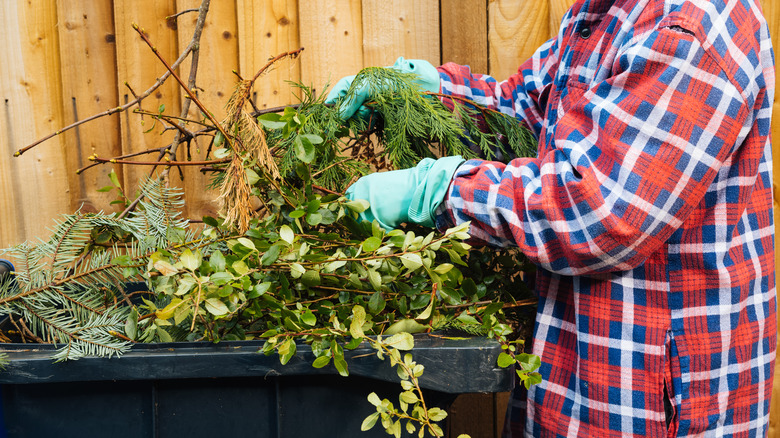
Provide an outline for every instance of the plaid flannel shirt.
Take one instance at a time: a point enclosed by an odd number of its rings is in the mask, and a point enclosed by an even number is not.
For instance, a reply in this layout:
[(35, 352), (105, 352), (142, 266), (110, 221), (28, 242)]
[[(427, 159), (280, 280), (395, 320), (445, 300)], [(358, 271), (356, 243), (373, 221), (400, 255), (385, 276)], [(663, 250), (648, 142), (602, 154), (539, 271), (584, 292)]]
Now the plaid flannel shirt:
[[(498, 246), (517, 245), (540, 267), (536, 280), (539, 299), (532, 352), (541, 356), (543, 382), (527, 391), (527, 418), (517, 430), (533, 436), (766, 436), (776, 347), (776, 304), (770, 130), (774, 83), (774, 61), (766, 22), (754, 0), (578, 0), (564, 17), (558, 36), (541, 46), (511, 77), (502, 82), (455, 64), (439, 66), (443, 94), (462, 96), (514, 116), (529, 126), (539, 139), (538, 158), (516, 159), (507, 164), (470, 159), (459, 168), (436, 218), (440, 228), (470, 220), (474, 242)], [(665, 394), (674, 412), (668, 431), (664, 407)], [(517, 422), (524, 415), (520, 409), (512, 415)]]

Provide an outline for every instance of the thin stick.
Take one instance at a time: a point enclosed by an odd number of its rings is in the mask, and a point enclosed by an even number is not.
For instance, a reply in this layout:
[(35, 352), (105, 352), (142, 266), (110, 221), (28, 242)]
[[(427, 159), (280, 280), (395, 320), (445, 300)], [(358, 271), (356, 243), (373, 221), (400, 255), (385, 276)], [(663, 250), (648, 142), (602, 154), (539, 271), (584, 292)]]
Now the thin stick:
[(109, 163), (133, 165), (158, 166), (205, 166), (230, 162), (231, 158), (227, 158), (215, 160), (201, 161), (175, 161), (166, 159), (163, 161), (138, 161), (118, 159), (109, 159), (92, 156), (88, 160), (98, 163)]

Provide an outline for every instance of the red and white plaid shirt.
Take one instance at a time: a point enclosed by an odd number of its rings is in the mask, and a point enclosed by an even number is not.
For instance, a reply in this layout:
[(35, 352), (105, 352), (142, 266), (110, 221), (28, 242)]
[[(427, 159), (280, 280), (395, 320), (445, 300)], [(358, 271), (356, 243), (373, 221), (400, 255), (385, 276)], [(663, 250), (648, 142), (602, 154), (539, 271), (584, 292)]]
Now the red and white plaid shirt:
[[(528, 391), (527, 420), (516, 429), (534, 436), (766, 436), (776, 347), (776, 306), (770, 129), (774, 84), (774, 62), (767, 25), (755, 0), (579, 0), (565, 16), (557, 37), (547, 42), (505, 82), (470, 72), (469, 68), (449, 63), (439, 68), (443, 93), (462, 96), (514, 116), (534, 130), (539, 142), (538, 157), (502, 163), (471, 160), (459, 167), (436, 222), (441, 228), (469, 220), (474, 242), (492, 245), (518, 245), (540, 268), (535, 283), (540, 297), (532, 351), (541, 357), (543, 382)], [(665, 389), (675, 414), (667, 431), (664, 408)]]

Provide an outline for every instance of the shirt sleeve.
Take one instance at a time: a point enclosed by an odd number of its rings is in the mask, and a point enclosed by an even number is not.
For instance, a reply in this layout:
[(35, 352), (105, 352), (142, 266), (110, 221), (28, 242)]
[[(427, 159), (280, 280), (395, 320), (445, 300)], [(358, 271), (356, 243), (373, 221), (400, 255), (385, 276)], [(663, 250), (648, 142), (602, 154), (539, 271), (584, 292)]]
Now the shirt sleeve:
[[(745, 98), (719, 65), (718, 58), (706, 51), (694, 35), (662, 27), (618, 54), (612, 76), (588, 88), (583, 84), (567, 83), (567, 87), (582, 85), (580, 96), (567, 103), (567, 110), (545, 136), (550, 144), (540, 143), (540, 151), (547, 151), (537, 158), (518, 158), (507, 164), (474, 160), (467, 161), (457, 170), (436, 222), (441, 228), (471, 220), (472, 243), (499, 246), (516, 245), (535, 262), (550, 271), (570, 276), (631, 269), (642, 263), (675, 232), (700, 201), (735, 148), (748, 133), (750, 110)], [(501, 97), (489, 102), (500, 107), (517, 92), (522, 110), (534, 113), (532, 88), (524, 80), (516, 91), (500, 85)]]

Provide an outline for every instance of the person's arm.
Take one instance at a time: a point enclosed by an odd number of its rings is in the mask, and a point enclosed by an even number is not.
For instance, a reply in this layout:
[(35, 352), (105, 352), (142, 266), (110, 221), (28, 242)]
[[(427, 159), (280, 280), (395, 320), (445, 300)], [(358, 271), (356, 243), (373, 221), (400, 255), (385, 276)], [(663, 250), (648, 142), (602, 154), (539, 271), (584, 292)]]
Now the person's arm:
[(630, 269), (642, 263), (681, 226), (719, 173), (745, 137), (754, 117), (752, 97), (721, 69), (720, 60), (701, 46), (699, 36), (665, 27), (655, 31), (617, 57), (613, 76), (584, 92), (556, 124), (549, 143), (539, 148), (548, 152), (535, 159), (518, 158), (507, 164), (474, 160), (466, 162), (455, 173), (447, 196), (438, 211), (437, 225), (441, 228), (471, 220), (470, 232), (474, 242), (498, 246), (518, 245), (528, 257), (548, 270), (570, 276)]

